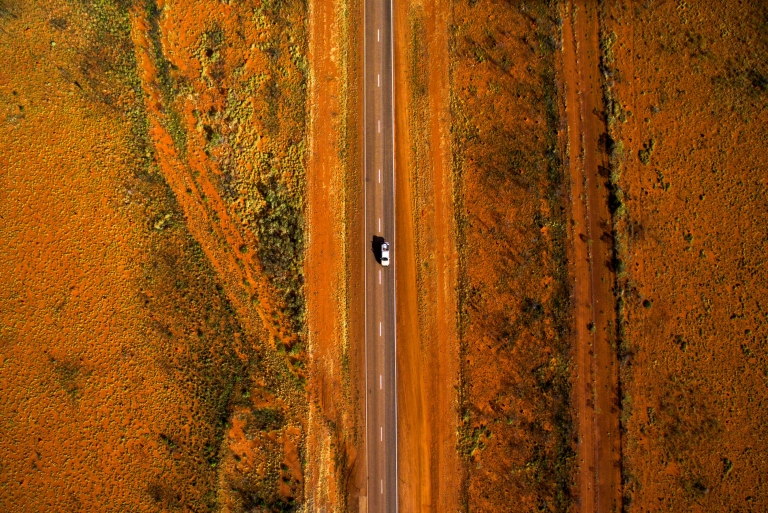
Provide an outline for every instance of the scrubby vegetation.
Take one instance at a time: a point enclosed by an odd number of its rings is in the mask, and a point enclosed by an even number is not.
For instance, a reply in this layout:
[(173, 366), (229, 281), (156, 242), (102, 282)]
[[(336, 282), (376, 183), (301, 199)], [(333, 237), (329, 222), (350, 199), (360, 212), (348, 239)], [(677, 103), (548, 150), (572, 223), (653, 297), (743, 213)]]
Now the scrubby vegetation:
[(464, 505), (468, 510), (519, 507), (564, 511), (570, 508), (573, 452), (570, 401), (569, 331), (570, 309), (567, 268), (563, 170), (558, 156), (559, 96), (554, 75), (555, 53), (560, 39), (556, 8), (542, 4), (506, 9), (485, 3), (454, 3), (457, 24), (451, 38), (454, 159), (460, 264), (459, 280), (461, 363), (459, 449), (466, 459), (468, 471)]
[[(24, 115), (12, 118), (17, 138), (4, 141), (0, 154), (14, 156), (7, 170), (13, 183), (2, 203), (4, 240), (18, 241), (6, 250), (0, 272), (10, 295), (26, 294), (43, 303), (53, 296), (51, 310), (0, 309), (3, 338), (20, 343), (31, 335), (36, 340), (32, 353), (2, 352), (8, 394), (0, 404), (4, 419), (14, 415), (0, 450), (10, 458), (21, 450), (38, 455), (32, 495), (17, 486), (4, 486), (0, 499), (4, 511), (30, 511), (44, 506), (63, 510), (164, 508), (214, 511), (226, 503), (235, 509), (297, 510), (303, 498), (305, 392), (303, 267), (306, 51), (304, 2), (239, 3), (242, 17), (228, 18), (229, 8), (177, 10), (167, 2), (93, 1), (57, 3), (49, 13), (47, 2), (0, 5), (0, 22), (10, 48), (0, 58), (3, 68), (17, 69), (9, 89)], [(243, 276), (233, 277), (216, 257), (234, 253)], [(52, 492), (59, 468), (69, 472), (67, 495)], [(20, 413), (18, 406), (30, 379), (36, 403)], [(32, 475), (21, 457), (17, 466), (3, 466), (7, 476)], [(261, 292), (243, 308), (243, 289)], [(228, 247), (234, 225), (244, 243)], [(260, 448), (243, 459), (243, 440)], [(36, 217), (20, 213), (33, 197)], [(264, 304), (266, 326), (254, 322)], [(243, 56), (251, 51), (259, 53), (247, 67)], [(194, 46), (178, 46), (179, 36)], [(24, 270), (18, 280), (11, 266)], [(190, 218), (191, 210), (208, 215)]]

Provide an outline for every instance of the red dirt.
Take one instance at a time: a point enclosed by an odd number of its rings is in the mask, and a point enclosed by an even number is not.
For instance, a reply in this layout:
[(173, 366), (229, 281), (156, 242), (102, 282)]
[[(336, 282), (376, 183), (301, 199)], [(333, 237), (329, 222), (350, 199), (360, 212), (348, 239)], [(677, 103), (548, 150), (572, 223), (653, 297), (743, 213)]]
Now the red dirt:
[(608, 185), (599, 170), (608, 168), (607, 156), (600, 142), (607, 127), (599, 114), (604, 112), (599, 65), (599, 29), (596, 2), (578, 2), (562, 10), (563, 30), (562, 71), (564, 83), (567, 126), (567, 153), (564, 160), (570, 171), (571, 221), (571, 275), (574, 279), (573, 290), (573, 406), (577, 420), (578, 442), (576, 446), (579, 466), (576, 491), (578, 508), (582, 511), (614, 511), (620, 503), (620, 441), (618, 407), (618, 365), (615, 348), (615, 302), (612, 291), (615, 279), (609, 267), (612, 260), (613, 246), (611, 215), (608, 209)]
[[(273, 216), (283, 235), (277, 245), (264, 227), (266, 202), (301, 213), (303, 197), (303, 7), (297, 3), (282, 9), (280, 18), (253, 10), (255, 5), (149, 1), (129, 10), (105, 1), (90, 5), (42, 1), (0, 5), (1, 68), (17, 71), (0, 79), (4, 124), (13, 135), (2, 140), (2, 281), (7, 298), (2, 302), (3, 419), (1, 508), (5, 511), (58, 510), (201, 510), (219, 505), (226, 511), (249, 510), (254, 502), (282, 508), (304, 500), (306, 385), (301, 264), (285, 248), (300, 249), (301, 221)], [(272, 81), (281, 95), (252, 94), (251, 88)], [(279, 46), (280, 52), (262, 51), (254, 42)], [(282, 70), (278, 78), (269, 75), (273, 65)]]
[(3, 112), (2, 175), (0, 281), (3, 285), (0, 304), (2, 369), (2, 489), (0, 501), (2, 511), (116, 511), (128, 508), (137, 511), (155, 511), (161, 507), (203, 508), (215, 495), (217, 476), (207, 461), (209, 444), (216, 444), (218, 407), (212, 397), (239, 372), (245, 340), (208, 264), (196, 254), (196, 246), (163, 182), (143, 172), (144, 156), (137, 148), (131, 114), (139, 102), (115, 67), (131, 60), (122, 51), (131, 42), (127, 31), (99, 35), (100, 25), (91, 25), (77, 6), (28, 3), (1, 21), (5, 47), (0, 68), (18, 71), (0, 79), (0, 93), (14, 112)]
[[(760, 2), (617, 1), (568, 3), (425, 0), (395, 3), (397, 163), (398, 309), (400, 503), (402, 511), (662, 511), (765, 511), (767, 502), (768, 328), (765, 244), (768, 234), (765, 146), (768, 117), (768, 8)], [(360, 6), (341, 0), (310, 2), (163, 0), (134, 3), (0, 0), (0, 327), (0, 511), (247, 511), (257, 509), (364, 510), (362, 273), (360, 192)]]
[[(398, 382), (399, 502), (403, 511), (456, 511), (459, 506), (459, 494), (462, 472), (456, 448), (457, 414), (455, 404), (455, 384), (458, 378), (458, 352), (455, 284), (457, 259), (454, 239), (451, 175), (449, 147), (449, 96), (445, 86), (449, 75), (447, 29), (447, 5), (440, 1), (429, 1), (421, 5), (402, 2), (395, 2), (396, 166), (397, 246), (406, 250), (399, 252), (397, 281), (398, 299)], [(431, 58), (429, 71), (414, 78), (413, 55), (409, 45), (414, 37), (413, 16), (423, 17), (423, 43)], [(415, 96), (411, 86), (414, 80), (423, 80), (429, 92), (428, 96)], [(421, 148), (414, 147), (414, 141), (429, 141)], [(436, 13), (427, 17), (422, 13)]]

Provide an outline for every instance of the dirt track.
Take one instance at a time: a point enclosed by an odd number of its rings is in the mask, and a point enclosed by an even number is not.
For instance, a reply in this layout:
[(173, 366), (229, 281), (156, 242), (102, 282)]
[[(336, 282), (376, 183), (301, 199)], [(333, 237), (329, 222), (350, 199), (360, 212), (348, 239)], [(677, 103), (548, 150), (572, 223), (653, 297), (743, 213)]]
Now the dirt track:
[(596, 2), (585, 1), (563, 8), (563, 32), (562, 71), (564, 80), (567, 127), (567, 151), (565, 160), (570, 174), (571, 198), (571, 273), (573, 281), (573, 403), (577, 420), (578, 442), (576, 446), (579, 462), (577, 484), (578, 507), (585, 512), (610, 512), (618, 506), (620, 499), (620, 439), (618, 413), (618, 372), (615, 349), (615, 306), (612, 290), (614, 276), (610, 269), (613, 249), (611, 217), (608, 209), (607, 156), (605, 152), (603, 110), (599, 63), (599, 31)]

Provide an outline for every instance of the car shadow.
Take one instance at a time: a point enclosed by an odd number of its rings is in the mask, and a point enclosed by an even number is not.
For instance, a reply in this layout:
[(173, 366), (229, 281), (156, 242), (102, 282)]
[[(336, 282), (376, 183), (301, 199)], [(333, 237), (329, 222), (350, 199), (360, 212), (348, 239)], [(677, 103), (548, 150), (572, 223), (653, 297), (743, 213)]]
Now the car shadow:
[(377, 236), (374, 235), (372, 239), (372, 244), (371, 248), (373, 253), (376, 260), (380, 265), (381, 262), (381, 247), (385, 240), (383, 237)]

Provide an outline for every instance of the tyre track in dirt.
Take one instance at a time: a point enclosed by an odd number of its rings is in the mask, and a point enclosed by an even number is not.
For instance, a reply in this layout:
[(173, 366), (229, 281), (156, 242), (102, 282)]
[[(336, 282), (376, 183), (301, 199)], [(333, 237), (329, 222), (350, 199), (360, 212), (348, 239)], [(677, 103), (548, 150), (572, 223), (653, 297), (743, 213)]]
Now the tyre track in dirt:
[(613, 243), (610, 213), (608, 203), (608, 162), (605, 147), (605, 127), (601, 94), (599, 30), (596, 3), (587, 0), (563, 7), (563, 57), (562, 72), (564, 77), (567, 130), (567, 164), (571, 182), (571, 271), (573, 278), (574, 351), (573, 404), (576, 412), (578, 440), (576, 448), (579, 465), (576, 481), (579, 510), (584, 511), (607, 512), (620, 506), (620, 443), (618, 397), (618, 366), (615, 350), (615, 306), (612, 291), (614, 277), (611, 267)]
[(449, 79), (448, 30), (451, 5), (444, 0), (394, 0), (395, 80), (396, 168), (402, 172), (397, 183), (397, 223), (398, 245), (402, 250), (398, 270), (398, 381), (399, 506), (402, 511), (458, 511), (461, 475), (459, 456), (456, 450), (456, 427), (458, 419), (454, 402), (459, 360), (456, 327), (457, 318), (455, 288), (458, 259), (453, 237), (453, 190), (451, 180), (449, 132), (450, 109), (446, 86)]

